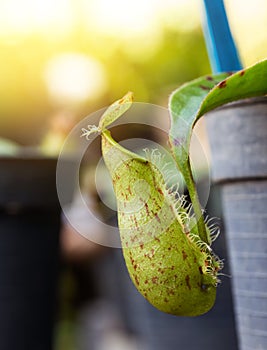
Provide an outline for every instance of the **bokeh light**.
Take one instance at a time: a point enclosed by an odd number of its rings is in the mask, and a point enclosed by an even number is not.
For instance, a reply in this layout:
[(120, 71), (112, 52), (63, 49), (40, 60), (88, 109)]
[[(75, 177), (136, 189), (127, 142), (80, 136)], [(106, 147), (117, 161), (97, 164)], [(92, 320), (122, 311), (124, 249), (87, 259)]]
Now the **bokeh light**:
[(87, 99), (92, 100), (102, 95), (105, 91), (107, 87), (107, 84), (104, 70), (101, 64), (96, 60), (88, 56), (76, 53), (65, 53), (54, 57), (49, 60), (45, 69), (44, 75), (47, 86), (52, 98), (59, 103), (67, 105), (78, 102), (82, 102)]

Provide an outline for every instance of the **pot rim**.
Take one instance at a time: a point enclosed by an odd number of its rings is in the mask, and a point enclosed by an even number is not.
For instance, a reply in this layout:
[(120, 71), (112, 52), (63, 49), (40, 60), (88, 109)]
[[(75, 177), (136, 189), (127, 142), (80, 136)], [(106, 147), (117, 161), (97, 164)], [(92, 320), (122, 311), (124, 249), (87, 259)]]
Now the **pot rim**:
[(254, 97), (241, 99), (242, 100), (230, 102), (222, 106), (218, 107), (212, 111), (210, 111), (206, 114), (212, 113), (214, 111), (219, 110), (232, 108), (236, 108), (245, 107), (249, 105), (263, 104), (267, 104), (267, 95), (263, 95), (265, 96)]

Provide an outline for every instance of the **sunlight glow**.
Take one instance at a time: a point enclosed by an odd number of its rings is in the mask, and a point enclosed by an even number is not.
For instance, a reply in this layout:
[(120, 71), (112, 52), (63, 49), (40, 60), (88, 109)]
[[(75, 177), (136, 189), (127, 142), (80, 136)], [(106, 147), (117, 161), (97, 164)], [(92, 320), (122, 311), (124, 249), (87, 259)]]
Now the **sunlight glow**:
[(53, 30), (57, 27), (63, 30), (67, 30), (72, 23), (71, 0), (59, 0), (55, 1), (51, 0), (8, 0), (1, 0), (0, 5), (0, 30), (1, 34), (10, 33), (23, 34), (31, 32), (34, 30), (41, 31)]
[[(122, 44), (132, 56), (140, 57), (139, 52), (144, 52), (143, 57), (149, 57), (157, 48), (160, 43), (163, 28), (167, 28), (181, 32), (193, 30), (200, 27), (203, 16), (203, 0), (135, 0), (131, 1), (121, 0), (25, 0), (0, 0), (0, 37), (10, 44), (14, 45), (26, 36), (43, 36), (51, 41), (57, 41), (58, 37), (70, 37), (77, 29), (91, 37), (98, 36), (114, 37), (118, 44)], [(250, 64), (266, 56), (267, 34), (265, 29), (267, 21), (267, 0), (256, 0), (252, 2), (241, 0), (225, 0), (227, 12), (231, 27), (245, 64)]]
[(181, 31), (189, 31), (193, 30), (200, 25), (201, 21), (201, 12), (202, 0), (166, 0), (164, 1), (158, 1), (157, 7), (157, 11), (159, 19), (162, 22), (168, 27), (174, 29), (172, 30), (178, 29)]
[(121, 37), (132, 37), (137, 36), (145, 32), (153, 34), (165, 24), (174, 28), (181, 28), (185, 30), (190, 30), (200, 24), (200, 2), (196, 0), (189, 1), (187, 0), (137, 0), (133, 1), (117, 0), (110, 1), (108, 0), (91, 0), (90, 2), (86, 0), (82, 0), (86, 12), (90, 18), (89, 27), (94, 28), (98, 31)]
[(85, 0), (83, 3), (88, 15), (92, 14), (90, 21), (90, 25), (97, 28), (98, 31), (123, 36), (133, 36), (148, 30), (155, 25), (155, 12), (157, 8), (155, 5), (155, 0), (137, 0), (133, 1), (117, 0), (110, 1), (108, 0), (93, 0), (89, 1)]
[(250, 65), (261, 59), (266, 58), (267, 36), (267, 32), (266, 28), (267, 24), (267, 0), (255, 0), (251, 1), (237, 0), (225, 0), (226, 7), (230, 24), (242, 58), (245, 65)]
[(46, 67), (44, 76), (49, 91), (53, 99), (64, 104), (79, 102), (83, 102), (84, 100), (97, 98), (105, 92), (107, 85), (105, 73), (101, 64), (96, 60), (84, 55), (75, 53), (65, 53), (52, 58), (48, 63)]

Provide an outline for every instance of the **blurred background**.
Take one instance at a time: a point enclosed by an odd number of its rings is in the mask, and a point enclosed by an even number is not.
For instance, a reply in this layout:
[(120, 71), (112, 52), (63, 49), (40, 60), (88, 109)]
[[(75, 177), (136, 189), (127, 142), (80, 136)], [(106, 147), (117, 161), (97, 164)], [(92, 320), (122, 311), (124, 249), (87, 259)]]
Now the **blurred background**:
[[(157, 104), (167, 108), (169, 94), (181, 84), (202, 75), (211, 73), (201, 26), (203, 11), (201, 0), (137, 0), (129, 2), (121, 0), (45, 0), (0, 0), (0, 51), (1, 55), (0, 74), (0, 136), (2, 143), (13, 142), (22, 146), (40, 147), (45, 154), (57, 155), (66, 136), (74, 125), (88, 115), (108, 105), (122, 96), (128, 91), (134, 91), (135, 101)], [(87, 301), (98, 298), (101, 285), (95, 285), (96, 278), (95, 274), (103, 273), (105, 279), (111, 278), (105, 264), (108, 253), (103, 249), (95, 246), (86, 248), (81, 252), (85, 244), (83, 237), (73, 239), (73, 234), (66, 229), (64, 234), (66, 238), (62, 245), (65, 250), (64, 266), (61, 273), (58, 295), (58, 311), (54, 342), (56, 350), (77, 350), (76, 337), (83, 332), (95, 332), (114, 327), (120, 329), (120, 321), (110, 304), (106, 305), (102, 300), (98, 306), (90, 305), (89, 318), (80, 306), (86, 305)], [(266, 57), (267, 37), (267, 2), (263, 0), (246, 1), (240, 0), (226, 0), (225, 3), (230, 23), (244, 66), (248, 66)], [(120, 332), (118, 339), (109, 338), (109, 345), (92, 349), (112, 349), (111, 344), (113, 339), (116, 349), (137, 349), (134, 339), (124, 339)], [(89, 262), (93, 260), (99, 262), (100, 270), (94, 271)], [(94, 322), (96, 313), (99, 320), (99, 327)], [(115, 315), (112, 319), (107, 318), (107, 313)], [(83, 259), (87, 253), (89, 259)]]
[[(94, 111), (106, 106), (130, 90), (134, 92), (136, 101), (155, 103), (166, 107), (170, 92), (182, 83), (211, 71), (208, 61), (201, 28), (202, 12), (202, 0), (151, 0), (130, 2), (119, 0), (60, 0), (56, 1), (24, 0), (0, 0), (0, 48), (1, 56), (0, 75), (1, 79), (0, 92), (0, 136), (9, 138), (23, 145), (35, 145), (40, 144), (49, 128), (64, 127), (58, 124), (63, 120), (66, 128), (67, 121), (80, 119)], [(266, 44), (267, 4), (265, 0), (255, 0), (251, 2), (238, 0), (225, 1), (232, 30), (245, 66), (252, 64), (266, 56)], [(59, 121), (55, 127), (55, 120)]]

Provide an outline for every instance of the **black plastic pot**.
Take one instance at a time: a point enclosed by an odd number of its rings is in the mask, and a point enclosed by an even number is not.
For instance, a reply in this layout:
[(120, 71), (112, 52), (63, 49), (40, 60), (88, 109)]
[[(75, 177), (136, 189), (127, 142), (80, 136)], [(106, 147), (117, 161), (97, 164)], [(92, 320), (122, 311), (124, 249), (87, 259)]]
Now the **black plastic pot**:
[(56, 167), (57, 159), (49, 159), (36, 157), (28, 158), (1, 157), (0, 162), (0, 349), (7, 350), (47, 350), (52, 349), (56, 291), (59, 264), (59, 249), (60, 209), (56, 189)]
[(213, 181), (221, 184), (223, 215), (226, 228), (226, 235), (232, 273), (233, 295), (240, 350), (260, 350), (267, 349), (267, 254), (267, 98), (255, 98), (228, 105), (208, 114), (206, 118), (207, 126), (210, 142), (212, 166)]

